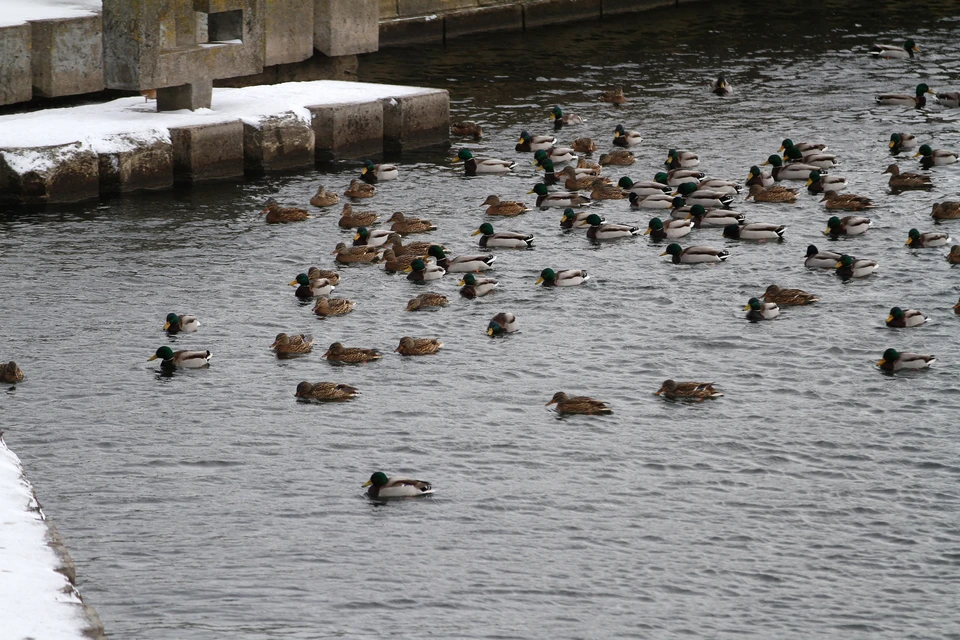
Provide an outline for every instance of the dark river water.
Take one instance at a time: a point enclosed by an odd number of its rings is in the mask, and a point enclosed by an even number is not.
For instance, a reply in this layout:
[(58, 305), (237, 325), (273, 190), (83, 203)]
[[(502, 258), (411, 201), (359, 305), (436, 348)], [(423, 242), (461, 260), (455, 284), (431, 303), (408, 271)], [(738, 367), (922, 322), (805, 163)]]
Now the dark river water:
[[(606, 172), (650, 180), (671, 147), (697, 151), (706, 174), (741, 180), (786, 138), (826, 142), (843, 163), (831, 172), (877, 202), (867, 235), (832, 242), (821, 234), (829, 214), (804, 191), (795, 206), (735, 202), (749, 220), (787, 225), (783, 244), (724, 241), (718, 229), (697, 230), (680, 242), (727, 248), (732, 256), (718, 267), (673, 266), (646, 237), (595, 246), (579, 231), (561, 234), (558, 209), (492, 221), (496, 229), (535, 233), (534, 250), (496, 250), (497, 293), (471, 302), (458, 297), (455, 275), (428, 287), (451, 296), (451, 306), (435, 313), (404, 313), (404, 304), (423, 288), (374, 267), (344, 268), (338, 294), (358, 302), (352, 315), (322, 321), (297, 302), (287, 282), (311, 265), (331, 267), (333, 245), (350, 237), (336, 227), (339, 206), (301, 224), (267, 226), (257, 212), (266, 197), (304, 207), (319, 183), (341, 193), (360, 165), (353, 161), (303, 174), (106, 201), (67, 211), (0, 215), (0, 360), (17, 359), (29, 379), (0, 396), (1, 423), (78, 565), (81, 590), (116, 638), (160, 639), (369, 638), (960, 638), (960, 318), (953, 313), (960, 271), (943, 260), (947, 249), (911, 250), (903, 244), (911, 227), (932, 231), (931, 204), (960, 193), (960, 166), (933, 169), (934, 191), (893, 195), (887, 190), (888, 136), (906, 130), (942, 149), (960, 148), (960, 109), (877, 107), (872, 96), (889, 91), (910, 93), (921, 80), (937, 91), (960, 90), (960, 2), (787, 2), (771, 4), (716, 2), (518, 34), (474, 37), (362, 58), (361, 80), (449, 88), (454, 118), (481, 121), (488, 137), (467, 145), (479, 154), (518, 160), (512, 176), (464, 179), (443, 151), (412, 152), (401, 159), (401, 177), (355, 208), (428, 217), (453, 255), (474, 250), (486, 195), (525, 200), (536, 178), (529, 156), (512, 151), (521, 130), (548, 133), (548, 109), (557, 104), (589, 121), (561, 132), (561, 142), (589, 134), (607, 151), (618, 122), (643, 134), (636, 165)], [(375, 469), (432, 481), (434, 498), (376, 506), (359, 488)], [(741, 307), (771, 283), (819, 293), (819, 304), (785, 310), (777, 321), (749, 324)], [(809, 243), (879, 261), (876, 275), (844, 284), (830, 272), (804, 269), (804, 252)], [(591, 395), (612, 404), (612, 417), (559, 419), (543, 405), (558, 390)], [(347, 382), (363, 391), (358, 401), (323, 406), (296, 404), (293, 393), (300, 380)], [(714, 380), (726, 396), (704, 404), (673, 403), (652, 395), (665, 378)], [(165, 376), (147, 358), (161, 345), (214, 351), (211, 368)], [(874, 366), (887, 347), (938, 355), (931, 370), (889, 376)], [(319, 357), (332, 341), (384, 350), (380, 363), (338, 368)], [(321, 349), (296, 360), (277, 360), (268, 347), (279, 331), (313, 333)], [(588, 269), (592, 277), (585, 287), (553, 290), (533, 286), (544, 267)], [(900, 44), (911, 35), (923, 49), (919, 60), (872, 61), (865, 53), (874, 41)], [(403, 335), (440, 337), (446, 345), (438, 356), (407, 359), (391, 353)], [(894, 305), (922, 310), (932, 320), (920, 329), (887, 329), (883, 320)], [(612, 200), (595, 206), (608, 220), (645, 226), (652, 213)], [(160, 330), (168, 311), (198, 315), (200, 332), (168, 339)], [(504, 339), (487, 338), (486, 321), (500, 310), (516, 313), (522, 331)], [(733, 97), (711, 96), (704, 83), (721, 71), (736, 86)], [(596, 101), (599, 92), (619, 82), (630, 100), (621, 109)], [(960, 222), (939, 227), (960, 235)]]

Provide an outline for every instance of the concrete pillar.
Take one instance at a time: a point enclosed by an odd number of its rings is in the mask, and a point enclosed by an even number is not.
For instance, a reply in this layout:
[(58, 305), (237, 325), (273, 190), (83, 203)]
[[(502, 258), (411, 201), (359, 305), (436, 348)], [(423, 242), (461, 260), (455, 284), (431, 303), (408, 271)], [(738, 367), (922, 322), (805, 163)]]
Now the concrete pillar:
[(421, 93), (402, 97), (383, 99), (384, 151), (389, 153), (403, 150), (448, 143), (450, 122), (449, 109), (449, 93), (444, 90), (425, 90)]
[(106, 140), (104, 146), (113, 150), (98, 153), (100, 193), (112, 193), (169, 188), (173, 186), (173, 148), (170, 140), (155, 136), (146, 136), (132, 134), (116, 136)]
[(206, 79), (182, 85), (157, 89), (157, 111), (167, 111), (184, 109), (195, 110), (201, 108), (210, 108), (212, 103), (212, 80)]
[(27, 23), (19, 25), (0, 27), (0, 105), (10, 104), (30, 100), (32, 96), (31, 45), (31, 26)]
[(314, 23), (314, 0), (297, 0), (269, 1), (265, 3), (264, 11), (265, 57), (264, 65), (268, 66), (298, 62), (309, 58), (313, 55)]
[(377, 51), (379, 47), (379, 0), (314, 0), (314, 47), (328, 56), (344, 56)]
[(32, 30), (32, 55), (31, 59), (33, 91), (37, 96), (52, 97), (98, 92), (103, 89), (102, 23), (100, 14), (83, 17), (52, 20), (40, 20), (31, 22)]
[(345, 158), (363, 158), (382, 155), (383, 151), (383, 107), (380, 99), (375, 101), (332, 105), (307, 106), (312, 115), (312, 126), (315, 136), (315, 156), (317, 161), (326, 161)]
[(75, 202), (98, 197), (99, 192), (98, 165), (97, 155), (78, 141), (66, 144), (43, 147), (0, 149), (0, 200), (29, 205)]
[(239, 120), (231, 122), (170, 128), (169, 132), (173, 149), (174, 178), (176, 182), (193, 183), (242, 177), (244, 173), (244, 136), (243, 123)]
[(315, 153), (315, 135), (310, 125), (292, 112), (262, 117), (257, 125), (244, 120), (243, 146), (245, 170), (252, 173), (287, 170), (313, 166)]

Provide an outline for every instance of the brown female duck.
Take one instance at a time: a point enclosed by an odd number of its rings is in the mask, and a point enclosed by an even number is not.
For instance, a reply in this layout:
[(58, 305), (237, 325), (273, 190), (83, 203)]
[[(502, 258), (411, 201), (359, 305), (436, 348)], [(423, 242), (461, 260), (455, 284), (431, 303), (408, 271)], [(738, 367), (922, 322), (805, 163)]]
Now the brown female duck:
[(487, 206), (485, 214), (495, 216), (514, 216), (519, 215), (530, 210), (524, 203), (517, 201), (501, 201), (497, 195), (489, 195), (481, 206)]
[(336, 245), (336, 247), (332, 253), (335, 254), (335, 261), (342, 264), (367, 263), (375, 263), (379, 261), (380, 255), (377, 247), (360, 246), (354, 247), (348, 246), (342, 242)]
[(400, 339), (399, 346), (395, 349), (395, 353), (406, 356), (413, 356), (435, 354), (444, 344), (435, 338), (415, 338), (406, 336)]
[(356, 303), (353, 301), (343, 298), (330, 298), (326, 296), (320, 296), (316, 301), (313, 311), (317, 316), (324, 317), (338, 315), (343, 315), (352, 311)]
[(384, 265), (385, 271), (391, 273), (404, 271), (411, 266), (412, 261), (418, 258), (418, 255), (412, 253), (401, 256), (397, 256), (392, 248), (387, 248), (383, 253), (381, 259)]
[(448, 298), (444, 295), (432, 292), (426, 292), (415, 297), (409, 300), (406, 307), (406, 311), (415, 311), (446, 306), (449, 304)]
[(322, 357), (331, 362), (352, 363), (350, 364), (363, 363), (378, 360), (382, 358), (382, 353), (374, 349), (353, 347), (349, 348), (344, 347), (340, 342), (333, 342)]
[(312, 335), (302, 334), (297, 334), (289, 335), (285, 333), (279, 333), (270, 347), (276, 352), (278, 356), (302, 354), (311, 352), (314, 340)]
[(345, 196), (358, 199), (365, 198), (369, 198), (374, 196), (376, 192), (376, 186), (362, 182), (358, 179), (352, 179), (350, 184), (344, 193)]
[(331, 382), (324, 382), (312, 383), (304, 381), (299, 383), (296, 390), (295, 397), (305, 401), (321, 401), (325, 402), (336, 401), (347, 401), (356, 397), (359, 393), (358, 389), (349, 385)]
[(608, 165), (627, 166), (634, 164), (636, 159), (634, 154), (628, 150), (620, 148), (614, 149), (608, 153), (602, 154), (599, 159), (599, 164), (602, 166)]
[(956, 219), (960, 218), (960, 202), (954, 201), (945, 201), (933, 204), (932, 207), (931, 217), (935, 220), (939, 220)]
[(0, 382), (7, 383), (16, 383), (24, 380), (24, 374), (13, 360), (5, 364), (0, 364)]
[(578, 153), (591, 153), (599, 150), (596, 144), (590, 137), (583, 137), (575, 139), (570, 146)]
[(283, 223), (301, 221), (312, 218), (306, 210), (298, 208), (288, 208), (280, 207), (275, 199), (270, 198), (262, 209), (261, 214), (266, 216), (266, 223)]
[(842, 194), (835, 191), (825, 191), (820, 202), (826, 202), (825, 207), (828, 209), (857, 211), (876, 207), (871, 199), (867, 197), (854, 194)]
[(883, 174), (890, 174), (889, 187), (895, 191), (929, 189), (933, 187), (930, 176), (909, 172), (901, 173), (898, 165), (894, 163), (889, 165)]
[(723, 394), (715, 389), (712, 382), (703, 382), (693, 381), (677, 382), (671, 379), (664, 381), (660, 388), (654, 395), (662, 395), (667, 398), (692, 398), (701, 401), (705, 399), (714, 398), (723, 396)]
[(344, 203), (340, 218), (337, 225), (342, 228), (351, 228), (368, 227), (377, 223), (378, 219), (377, 214), (371, 211), (359, 212), (354, 212), (350, 203)]
[(556, 404), (556, 411), (561, 414), (598, 415), (604, 415), (614, 413), (607, 403), (585, 396), (578, 396), (570, 397), (565, 393), (561, 391), (554, 394), (552, 398), (545, 406)]
[(797, 190), (777, 185), (766, 187), (756, 184), (750, 186), (750, 192), (745, 199), (753, 198), (755, 202), (784, 203), (790, 203), (795, 202), (797, 195)]
[(771, 302), (775, 303), (779, 306), (798, 306), (810, 304), (818, 301), (819, 299), (816, 295), (797, 289), (781, 289), (777, 285), (773, 285), (768, 286), (763, 295), (763, 300), (768, 303)]
[(598, 99), (598, 101), (615, 104), (623, 104), (627, 101), (621, 85), (617, 85), (612, 89), (602, 92)]
[(340, 281), (340, 277), (338, 272), (333, 270), (320, 269), (315, 266), (311, 266), (307, 273), (309, 280), (314, 281), (312, 280), (326, 279), (331, 285), (338, 285)]
[(387, 222), (392, 223), (391, 230), (402, 235), (417, 233), (422, 233), (436, 230), (437, 227), (429, 220), (418, 218), (408, 218), (401, 212), (395, 212)]
[(315, 195), (310, 200), (310, 204), (315, 207), (321, 208), (331, 206), (339, 203), (339, 196), (336, 194), (325, 190), (324, 186), (319, 186)]
[(473, 137), (475, 141), (479, 141), (483, 135), (483, 131), (481, 126), (475, 122), (471, 121), (463, 121), (451, 124), (451, 134), (458, 136), (469, 136)]

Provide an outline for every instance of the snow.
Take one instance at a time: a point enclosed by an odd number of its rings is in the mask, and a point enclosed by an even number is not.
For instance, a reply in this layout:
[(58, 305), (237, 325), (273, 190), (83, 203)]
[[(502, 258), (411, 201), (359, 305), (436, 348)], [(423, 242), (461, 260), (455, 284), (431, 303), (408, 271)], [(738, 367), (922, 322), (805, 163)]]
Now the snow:
[(102, 0), (3, 0), (0, 12), (0, 27), (22, 24), (28, 21), (50, 19), (84, 17), (100, 13), (102, 9)]
[(3, 638), (42, 640), (85, 640), (82, 631), (88, 625), (81, 612), (81, 602), (76, 592), (65, 576), (55, 571), (59, 563), (58, 557), (46, 542), (47, 528), (33, 494), (32, 487), (25, 478), (18, 458), (0, 438), (0, 617)]

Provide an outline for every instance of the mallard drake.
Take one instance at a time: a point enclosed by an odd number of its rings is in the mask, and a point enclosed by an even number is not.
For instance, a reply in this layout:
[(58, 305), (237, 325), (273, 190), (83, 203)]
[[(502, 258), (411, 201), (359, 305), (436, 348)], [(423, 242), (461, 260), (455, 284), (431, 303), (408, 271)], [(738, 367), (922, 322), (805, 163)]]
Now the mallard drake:
[(835, 269), (837, 264), (841, 260), (842, 255), (838, 253), (827, 251), (821, 252), (816, 246), (811, 244), (807, 248), (805, 256), (805, 267), (810, 268), (814, 268)]
[(729, 256), (729, 252), (725, 250), (720, 250), (705, 246), (691, 246), (684, 249), (678, 244), (674, 243), (667, 246), (666, 250), (660, 256), (671, 255), (673, 264), (718, 263), (725, 261)]
[(449, 302), (448, 298), (444, 295), (432, 292), (425, 292), (409, 300), (406, 307), (406, 311), (414, 311), (447, 306)]
[(324, 402), (337, 401), (346, 401), (351, 400), (356, 397), (359, 393), (358, 389), (349, 385), (331, 382), (324, 382), (312, 383), (305, 381), (301, 381), (298, 385), (296, 389), (295, 397), (303, 401), (320, 401)]
[(930, 176), (908, 172), (901, 173), (898, 164), (890, 164), (882, 174), (890, 174), (889, 185), (892, 191), (896, 191), (925, 189), (929, 189), (933, 187)]
[(893, 307), (885, 321), (886, 326), (894, 328), (903, 328), (919, 326), (927, 322), (928, 318), (921, 312), (913, 309), (903, 309), (899, 307)]
[(668, 193), (655, 193), (645, 196), (641, 196), (637, 193), (632, 191), (628, 193), (628, 199), (631, 207), (636, 208), (665, 209), (674, 208), (676, 198)]
[(437, 243), (425, 242), (411, 242), (404, 245), (399, 235), (394, 235), (389, 242), (390, 246), (397, 256), (413, 255), (420, 256), (427, 254), (429, 247)]
[(671, 399), (678, 398), (694, 398), (700, 400), (712, 398), (722, 397), (724, 394), (716, 390), (713, 382), (698, 382), (694, 381), (684, 382), (677, 382), (671, 379), (664, 381), (659, 390), (654, 393), (654, 395), (662, 395), (667, 398)]
[(577, 396), (569, 397), (565, 392), (557, 392), (545, 406), (556, 405), (556, 410), (558, 414), (581, 415), (608, 415), (614, 413), (609, 405), (605, 402), (585, 396)]
[(955, 108), (960, 107), (960, 92), (942, 92), (936, 94), (939, 103), (946, 107)]
[(705, 207), (718, 208), (728, 208), (735, 198), (727, 193), (699, 187), (697, 183), (691, 182), (684, 182), (678, 186), (674, 195), (680, 195), (687, 204), (691, 205), (699, 204)]
[(700, 180), (705, 178), (705, 173), (696, 170), (686, 169), (673, 169), (665, 173), (660, 171), (655, 176), (655, 181), (663, 183), (674, 187), (678, 187), (682, 184), (689, 182), (694, 182), (698, 184)]
[(815, 151), (804, 153), (794, 146), (785, 149), (783, 159), (785, 163), (799, 163), (825, 169), (832, 168), (838, 164), (836, 155), (817, 152)]
[(883, 94), (876, 96), (876, 100), (877, 104), (890, 106), (899, 105), (920, 108), (924, 107), (926, 104), (925, 94), (934, 94), (935, 92), (928, 87), (925, 83), (917, 84), (915, 92), (915, 97), (904, 94)]
[(842, 219), (833, 215), (828, 221), (824, 235), (829, 235), (835, 237), (839, 235), (859, 235), (865, 233), (871, 225), (871, 221), (869, 218), (860, 216), (845, 216)]
[(483, 135), (483, 131), (481, 126), (475, 122), (471, 121), (464, 121), (460, 122), (454, 123), (451, 126), (451, 134), (458, 136), (469, 136), (473, 137), (475, 141), (479, 141)]
[(171, 313), (167, 313), (163, 330), (168, 332), (171, 336), (181, 332), (188, 333), (195, 332), (200, 325), (199, 321), (195, 316), (182, 314)]
[(579, 286), (589, 279), (589, 276), (585, 270), (576, 269), (558, 270), (547, 268), (541, 271), (540, 275), (535, 284), (547, 287), (558, 287)]
[(490, 223), (483, 223), (478, 229), (471, 234), (472, 236), (481, 235), (479, 242), (479, 247), (490, 248), (496, 247), (513, 248), (528, 248), (533, 245), (534, 235), (515, 232), (501, 232), (495, 233), (493, 227)]
[[(545, 164), (548, 160), (552, 163), (577, 162), (579, 158), (572, 147), (560, 147), (552, 146), (545, 150), (539, 150), (534, 153), (534, 164), (539, 167), (547, 170)], [(551, 165), (550, 171), (554, 171)]]
[(813, 152), (820, 152), (825, 151), (828, 147), (823, 143), (819, 143), (803, 142), (795, 143), (789, 138), (783, 140), (777, 152), (783, 152), (789, 147), (795, 147), (804, 153)]
[(950, 251), (946, 257), (947, 261), (952, 264), (960, 264), (960, 245), (955, 245), (951, 247)]
[(592, 201), (609, 200), (618, 200), (628, 198), (627, 193), (617, 186), (609, 184), (604, 178), (593, 178), (590, 197)]
[(711, 227), (725, 227), (732, 224), (739, 225), (745, 223), (745, 215), (731, 210), (708, 210), (701, 205), (694, 205), (689, 208), (689, 212), (685, 215), (685, 219), (689, 218), (693, 224), (694, 228)]
[(409, 254), (401, 256), (397, 256), (392, 248), (388, 248), (384, 250), (381, 258), (386, 272), (390, 273), (406, 271), (413, 261), (419, 257), (415, 254)]
[(501, 201), (497, 195), (489, 195), (481, 206), (487, 206), (485, 214), (495, 216), (517, 216), (530, 210), (524, 203), (517, 201)]
[(408, 272), (407, 279), (414, 282), (427, 282), (441, 279), (446, 272), (443, 268), (433, 263), (426, 263), (422, 258), (415, 258), (406, 270)]
[(798, 194), (797, 190), (777, 185), (766, 187), (756, 184), (750, 185), (750, 190), (745, 199), (753, 198), (757, 202), (780, 203), (791, 203), (795, 202)]
[(598, 150), (596, 143), (590, 137), (582, 137), (574, 140), (571, 144), (571, 148), (578, 153), (592, 153)]
[(366, 160), (361, 171), (361, 180), (370, 184), (374, 184), (380, 181), (388, 181), (397, 179), (399, 176), (399, 167), (394, 164), (374, 164), (371, 160)]
[(289, 286), (298, 286), (294, 294), (298, 299), (305, 300), (321, 295), (328, 295), (336, 288), (326, 278), (319, 278), (315, 280), (310, 280), (308, 274), (304, 273), (299, 273), (293, 281), (289, 283)]
[(375, 472), (362, 487), (368, 487), (367, 494), (369, 498), (377, 499), (415, 497), (433, 494), (434, 490), (429, 482), (401, 477), (394, 477), (388, 478), (383, 472)]
[(310, 205), (320, 208), (331, 206), (339, 203), (339, 197), (336, 193), (328, 192), (322, 185), (317, 188), (315, 195), (310, 200)]
[(960, 202), (954, 201), (944, 201), (932, 205), (931, 217), (938, 221), (939, 220), (956, 219), (960, 218)]
[(613, 145), (620, 147), (630, 147), (641, 143), (643, 139), (639, 131), (631, 130), (626, 130), (621, 123), (615, 126)]
[(401, 212), (395, 212), (387, 222), (392, 223), (391, 230), (402, 235), (417, 233), (423, 233), (438, 229), (431, 221), (419, 218), (408, 218)]
[(481, 278), (476, 277), (473, 273), (466, 273), (458, 284), (461, 288), (460, 295), (468, 299), (472, 299), (486, 295), (492, 292), (498, 285), (497, 280), (489, 277)]
[[(561, 229), (568, 230), (580, 225), (590, 215), (591, 215), (589, 211), (583, 210), (576, 212), (571, 208), (566, 208), (560, 222)], [(605, 222), (605, 220), (601, 215), (601, 219)]]
[(592, 174), (579, 175), (574, 167), (568, 166), (560, 171), (559, 175), (564, 177), (564, 187), (571, 191), (575, 191), (583, 189), (591, 189), (596, 180), (603, 180)]
[(878, 265), (874, 260), (858, 259), (848, 255), (842, 255), (839, 261), (835, 264), (836, 274), (843, 279), (866, 277), (878, 269)]
[(0, 382), (10, 384), (14, 384), (24, 380), (24, 375), (22, 371), (14, 361), (11, 361), (5, 364), (0, 364)]
[(598, 161), (601, 166), (609, 165), (626, 166), (634, 164), (635, 160), (635, 155), (631, 152), (625, 149), (613, 149), (609, 153), (601, 154)]
[(297, 334), (289, 335), (285, 333), (279, 333), (270, 347), (280, 356), (310, 353), (314, 340), (313, 335), (303, 334)]
[(441, 267), (448, 273), (473, 273), (485, 271), (491, 269), (493, 262), (497, 259), (495, 255), (490, 254), (476, 255), (464, 255), (453, 258), (448, 257), (441, 246), (437, 245), (432, 245), (428, 248), (427, 256), (435, 258), (437, 266)]
[(774, 186), (775, 180), (770, 172), (762, 172), (757, 164), (750, 167), (748, 176), (745, 185), (752, 188), (754, 185), (764, 187)]
[(583, 124), (586, 121), (581, 116), (574, 114), (564, 114), (562, 110), (559, 106), (554, 106), (551, 112), (553, 122), (555, 130), (560, 130), (563, 126)]
[(807, 183), (807, 188), (810, 193), (817, 194), (829, 191), (840, 191), (846, 188), (847, 182), (845, 178), (841, 176), (827, 175), (822, 175), (821, 172), (814, 170), (809, 173)]
[(744, 306), (744, 310), (747, 311), (746, 318), (752, 322), (757, 322), (763, 320), (771, 320), (779, 316), (780, 311), (778, 305), (773, 302), (761, 302), (758, 298), (754, 297), (749, 299), (748, 303)]
[(915, 53), (919, 53), (919, 48), (912, 39), (907, 39), (904, 43), (902, 47), (893, 45), (877, 44), (872, 45), (869, 52), (872, 57), (877, 58), (913, 58)]
[(786, 228), (785, 226), (768, 223), (747, 223), (742, 225), (736, 224), (732, 224), (725, 226), (722, 233), (723, 237), (731, 239), (763, 241), (770, 240), (774, 240), (781, 241)]
[(952, 238), (945, 232), (919, 232), (916, 228), (909, 229), (907, 240), (905, 244), (915, 248), (930, 248), (942, 246), (949, 244)]
[(886, 371), (898, 371), (902, 369), (920, 369), (929, 367), (932, 363), (936, 361), (935, 356), (904, 352), (900, 352), (892, 348), (885, 350), (880, 361), (877, 362), (877, 366)]
[(315, 266), (311, 266), (307, 273), (309, 280), (327, 279), (329, 283), (336, 286), (340, 281), (340, 277), (338, 272), (333, 270), (321, 270)]
[[(664, 183), (656, 181), (647, 181), (635, 182), (627, 176), (622, 176), (616, 185), (626, 191), (637, 194), (641, 198), (651, 195), (664, 194), (671, 192), (669, 186)], [(667, 174), (663, 173), (664, 179)]]
[(725, 77), (721, 74), (714, 80), (710, 81), (711, 92), (716, 95), (723, 96), (731, 94), (733, 90), (732, 85), (726, 81)]
[(544, 150), (548, 149), (556, 144), (557, 138), (551, 135), (532, 135), (526, 131), (522, 131), (520, 137), (519, 141), (515, 147), (515, 152), (534, 152), (540, 150)]
[(585, 205), (591, 202), (590, 197), (581, 195), (575, 192), (557, 192), (549, 193), (545, 184), (537, 183), (529, 193), (533, 193), (537, 194), (536, 206), (541, 208), (556, 207), (568, 207)]
[(416, 338), (405, 336), (400, 341), (398, 346), (394, 352), (406, 356), (428, 355), (437, 353), (444, 344), (435, 338)]
[(365, 246), (349, 247), (343, 242), (336, 245), (336, 247), (332, 253), (336, 256), (335, 261), (342, 264), (365, 263), (375, 263), (379, 261), (379, 251), (374, 247)]
[(913, 157), (921, 157), (920, 164), (925, 169), (929, 169), (933, 166), (940, 166), (952, 164), (958, 162), (958, 156), (957, 152), (940, 149), (933, 150), (929, 145), (924, 144), (920, 146), (918, 151)]
[(734, 181), (716, 178), (707, 178), (699, 181), (699, 190), (710, 190), (730, 195), (738, 195), (744, 186)]
[(640, 235), (640, 231), (639, 227), (610, 223), (604, 224), (598, 214), (591, 214), (579, 225), (582, 226), (590, 225), (586, 236), (591, 240), (597, 241), (604, 240), (610, 240)]
[(626, 99), (624, 95), (622, 85), (616, 85), (613, 89), (602, 92), (598, 98), (599, 101), (609, 103), (618, 104), (622, 104), (626, 103)]
[(519, 326), (515, 315), (511, 313), (502, 312), (495, 315), (488, 324), (487, 331), (487, 336), (500, 336), (508, 333), (512, 333), (518, 331)]
[(371, 230), (365, 227), (359, 227), (353, 241), (353, 246), (365, 246), (376, 247), (384, 245), (396, 234), (390, 230)]
[(261, 212), (261, 215), (265, 215), (266, 222), (271, 224), (293, 222), (306, 220), (313, 217), (304, 209), (290, 207), (286, 208), (280, 207), (275, 199), (269, 198)]
[(766, 302), (775, 303), (780, 306), (800, 306), (815, 303), (820, 299), (815, 295), (799, 289), (782, 289), (773, 284), (767, 287), (763, 295), (763, 300)]
[(352, 179), (348, 187), (343, 194), (348, 197), (358, 199), (374, 197), (376, 190), (374, 185), (364, 183), (357, 179)]
[(320, 296), (317, 299), (313, 308), (313, 313), (321, 317), (325, 317), (339, 315), (343, 315), (352, 311), (356, 303), (351, 300), (343, 298), (330, 298), (326, 296)]
[(825, 207), (830, 210), (838, 209), (855, 211), (874, 208), (875, 206), (871, 199), (867, 197), (854, 194), (840, 194), (835, 191), (825, 191), (820, 202), (826, 202)]
[(668, 152), (668, 157), (664, 164), (669, 169), (691, 168), (699, 164), (699, 158), (696, 153), (682, 150), (670, 149)]
[(338, 226), (345, 229), (371, 226), (377, 223), (378, 217), (376, 213), (368, 211), (366, 212), (354, 212), (350, 203), (344, 203), (340, 218), (338, 222)]
[(768, 157), (767, 161), (763, 163), (763, 166), (772, 165), (771, 174), (775, 181), (788, 180), (808, 180), (811, 171), (815, 171), (819, 168), (801, 163), (792, 163), (785, 166), (781, 157), (777, 154), (773, 154)]
[(908, 151), (916, 148), (920, 145), (917, 139), (914, 135), (907, 133), (891, 133), (889, 144), (890, 151), (892, 155), (897, 155), (902, 151)]
[(200, 368), (207, 367), (212, 354), (209, 350), (185, 350), (173, 351), (169, 346), (161, 346), (147, 361), (161, 359), (161, 369), (170, 370), (177, 368)]
[(374, 349), (353, 347), (349, 348), (344, 347), (340, 342), (334, 342), (329, 347), (327, 351), (323, 354), (322, 358), (332, 362), (348, 363), (353, 364), (371, 362), (382, 358), (382, 353)]
[(484, 159), (480, 159), (474, 158), (471, 152), (466, 149), (461, 149), (457, 156), (451, 161), (455, 163), (460, 162), (464, 162), (465, 175), (469, 177), (485, 174), (502, 174), (508, 172), (516, 166), (516, 162), (488, 158)]
[(694, 221), (687, 219), (674, 219), (668, 220), (665, 224), (659, 217), (654, 217), (650, 221), (644, 235), (650, 235), (652, 240), (659, 242), (665, 239), (678, 239), (690, 233), (694, 226)]

